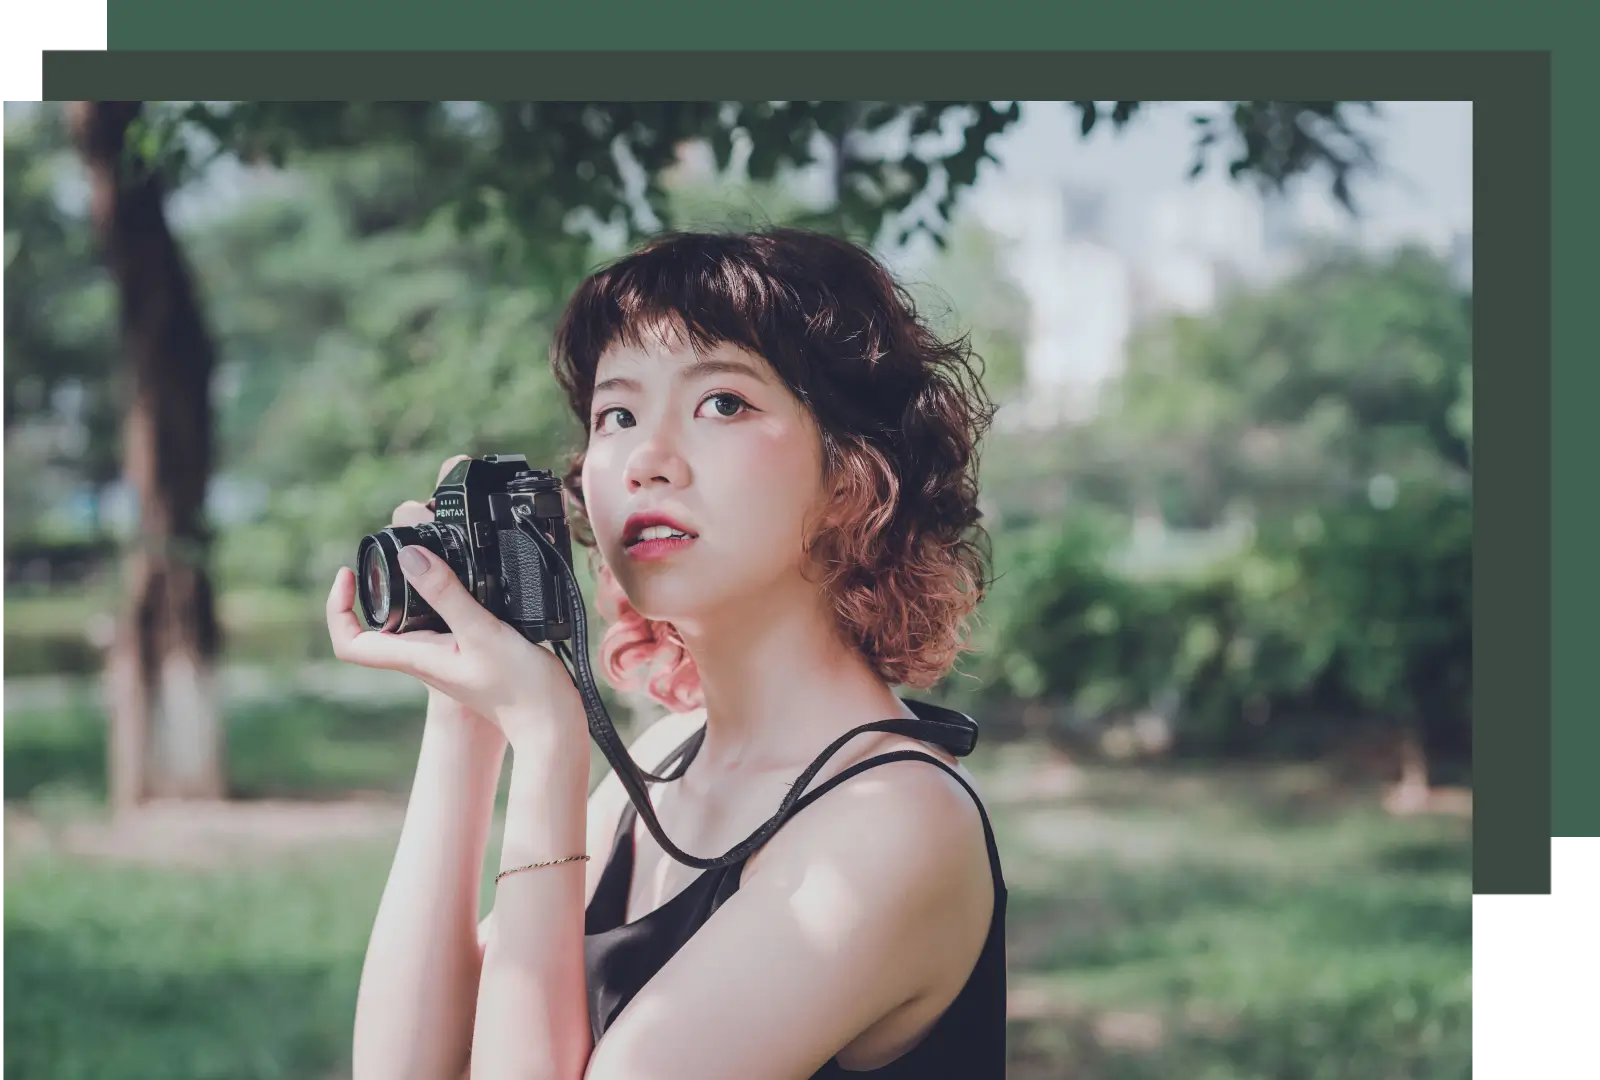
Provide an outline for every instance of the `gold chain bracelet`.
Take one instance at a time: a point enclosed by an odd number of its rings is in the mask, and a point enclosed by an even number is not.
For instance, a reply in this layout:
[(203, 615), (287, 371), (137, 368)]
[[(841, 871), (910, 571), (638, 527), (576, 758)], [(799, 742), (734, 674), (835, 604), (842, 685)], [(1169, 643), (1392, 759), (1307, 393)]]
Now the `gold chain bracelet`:
[(511, 868), (499, 872), (494, 880), (496, 884), (506, 876), (522, 871), (569, 862), (581, 860), (586, 861), (590, 859), (590, 855), (582, 854), (551, 861), (535, 863)]

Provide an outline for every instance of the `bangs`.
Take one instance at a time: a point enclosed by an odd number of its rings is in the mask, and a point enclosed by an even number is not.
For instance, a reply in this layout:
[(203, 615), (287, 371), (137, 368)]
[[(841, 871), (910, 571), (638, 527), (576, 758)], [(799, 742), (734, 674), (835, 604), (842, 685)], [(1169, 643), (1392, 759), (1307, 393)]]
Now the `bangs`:
[(599, 359), (612, 346), (681, 348), (685, 345), (702, 354), (726, 343), (772, 359), (766, 340), (776, 327), (782, 285), (770, 279), (750, 257), (751, 238), (692, 234), (663, 237), (643, 250), (593, 274), (573, 295), (552, 343), (552, 366), (579, 416), (586, 416)]

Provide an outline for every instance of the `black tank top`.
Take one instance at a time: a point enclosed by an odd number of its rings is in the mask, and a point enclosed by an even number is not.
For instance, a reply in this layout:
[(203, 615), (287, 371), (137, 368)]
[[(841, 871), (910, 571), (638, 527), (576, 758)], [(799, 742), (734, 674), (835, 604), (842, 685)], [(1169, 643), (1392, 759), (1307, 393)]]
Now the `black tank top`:
[[(633, 827), (638, 813), (630, 800), (624, 807), (610, 854), (585, 917), (585, 948), (591, 1029), (596, 1042), (637, 993), (737, 889), (745, 860), (705, 871), (663, 905), (629, 924), (624, 922), (634, 863)], [(902, 749), (856, 763), (802, 796), (791, 811), (796, 814), (834, 787), (860, 772), (898, 760), (925, 760), (953, 775), (976, 801), (982, 819), (995, 892), (993, 915), (981, 952), (960, 993), (918, 1044), (880, 1069), (848, 1071), (831, 1058), (811, 1080), (869, 1077), (875, 1080), (988, 1080), (1005, 1076), (1006, 968), (1004, 933), (1007, 892), (991, 825), (979, 796), (956, 771), (938, 759), (920, 751)], [(701, 744), (702, 728), (671, 753), (654, 772), (660, 776), (677, 759), (684, 759), (672, 779), (679, 778)]]

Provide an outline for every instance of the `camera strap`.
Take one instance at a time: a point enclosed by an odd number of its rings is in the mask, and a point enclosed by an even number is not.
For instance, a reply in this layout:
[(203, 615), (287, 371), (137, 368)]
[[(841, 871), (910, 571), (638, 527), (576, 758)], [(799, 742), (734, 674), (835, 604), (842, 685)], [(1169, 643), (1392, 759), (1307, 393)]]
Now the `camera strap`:
[(569, 673), (582, 698), (591, 734), (612, 767), (646, 827), (664, 851), (682, 864), (701, 869), (719, 868), (743, 860), (761, 846), (782, 825), (829, 758), (859, 734), (884, 731), (937, 745), (957, 756), (967, 756), (976, 745), (978, 728), (972, 719), (956, 711), (918, 702), (918, 717), (886, 719), (861, 725), (836, 738), (796, 780), (774, 814), (748, 837), (722, 855), (711, 858), (692, 855), (677, 847), (665, 834), (654, 812), (646, 784), (673, 779), (682, 774), (683, 766), (673, 776), (657, 776), (638, 767), (618, 735), (598, 691), (589, 662), (585, 603), (573, 572), (565, 557), (531, 521), (527, 508), (518, 507), (517, 526), (530, 536), (566, 595), (573, 619), (573, 648), (569, 651), (563, 642), (552, 643), (558, 655), (570, 664)]

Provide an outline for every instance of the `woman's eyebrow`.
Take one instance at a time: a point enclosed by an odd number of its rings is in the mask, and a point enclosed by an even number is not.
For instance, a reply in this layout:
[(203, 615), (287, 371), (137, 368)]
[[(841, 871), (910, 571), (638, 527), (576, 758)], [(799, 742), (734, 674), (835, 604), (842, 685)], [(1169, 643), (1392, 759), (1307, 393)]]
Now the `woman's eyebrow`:
[[(687, 381), (713, 374), (742, 374), (763, 383), (771, 382), (766, 374), (755, 366), (735, 360), (702, 358), (681, 367), (675, 376), (681, 381)], [(596, 383), (591, 394), (596, 395), (614, 390), (624, 390), (637, 393), (641, 391), (641, 384), (635, 379), (619, 376), (615, 376)]]
[(681, 368), (678, 374), (680, 380), (686, 381), (712, 374), (727, 373), (744, 375), (761, 382), (769, 382), (764, 372), (749, 364), (734, 360), (722, 360), (710, 358), (701, 358)]
[(591, 392), (591, 396), (618, 389), (636, 392), (640, 391), (640, 384), (635, 380), (623, 377), (612, 377), (595, 384)]

